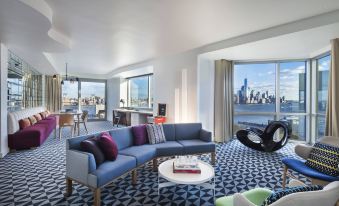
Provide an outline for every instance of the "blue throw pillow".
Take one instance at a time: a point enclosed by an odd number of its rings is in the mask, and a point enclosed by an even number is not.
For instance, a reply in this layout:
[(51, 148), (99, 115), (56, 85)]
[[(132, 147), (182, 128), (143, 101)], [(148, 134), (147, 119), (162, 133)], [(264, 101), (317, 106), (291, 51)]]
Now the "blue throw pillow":
[(264, 202), (262, 205), (263, 206), (267, 206), (275, 202), (281, 198), (287, 195), (294, 193), (300, 192), (313, 191), (322, 190), (323, 188), (322, 186), (314, 185), (310, 186), (303, 186), (293, 187), (283, 190), (273, 192)]

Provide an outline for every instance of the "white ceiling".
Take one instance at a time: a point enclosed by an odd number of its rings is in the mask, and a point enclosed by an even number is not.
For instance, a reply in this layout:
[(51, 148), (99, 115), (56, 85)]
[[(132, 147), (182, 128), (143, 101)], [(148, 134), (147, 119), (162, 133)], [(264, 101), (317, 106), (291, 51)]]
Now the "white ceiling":
[(307, 30), (302, 31), (267, 39), (249, 43), (203, 54), (200, 56), (211, 59), (225, 59), (239, 61), (250, 61), (273, 60), (302, 59), (310, 58), (330, 50), (330, 40), (339, 37), (339, 23), (338, 23), (328, 25)]
[[(53, 17), (51, 22), (32, 8), (18, 0), (1, 0), (0, 5), (0, 39), (25, 58), (31, 64), (44, 73), (64, 72), (64, 64), (66, 60), (69, 64), (69, 71), (74, 74), (99, 75), (107, 74), (117, 68), (157, 57), (191, 49), (233, 37), (317, 15), (339, 9), (339, 0), (286, 0), (282, 1), (260, 0), (174, 0), (167, 1), (163, 0), (102, 0), (98, 1), (88, 0), (45, 0), (52, 11)], [(54, 40), (48, 34), (51, 29), (57, 31), (72, 42), (70, 49)]]

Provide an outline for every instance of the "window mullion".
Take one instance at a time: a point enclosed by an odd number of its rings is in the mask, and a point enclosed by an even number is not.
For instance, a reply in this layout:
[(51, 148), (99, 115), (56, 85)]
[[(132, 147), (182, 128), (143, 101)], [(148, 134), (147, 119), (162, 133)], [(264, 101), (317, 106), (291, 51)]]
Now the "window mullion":
[(277, 62), (276, 65), (276, 91), (275, 89), (276, 95), (275, 93), (276, 97), (276, 112), (275, 110), (276, 114), (276, 120), (279, 120), (280, 118), (280, 63)]

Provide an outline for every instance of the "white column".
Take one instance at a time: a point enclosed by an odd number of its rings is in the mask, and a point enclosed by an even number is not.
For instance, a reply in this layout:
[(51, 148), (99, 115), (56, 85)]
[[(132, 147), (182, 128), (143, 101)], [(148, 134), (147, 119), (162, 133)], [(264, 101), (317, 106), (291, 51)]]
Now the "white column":
[(181, 122), (187, 122), (188, 120), (188, 99), (187, 94), (188, 96), (188, 91), (187, 86), (188, 88), (187, 77), (187, 69), (183, 69), (182, 72), (181, 96), (181, 103), (182, 101), (181, 108)]
[(9, 151), (8, 145), (8, 141), (7, 120), (7, 87), (8, 67), (8, 51), (7, 47), (3, 44), (1, 42), (0, 47), (0, 99), (1, 97), (0, 111), (0, 158), (4, 157)]
[(174, 104), (175, 109), (174, 113), (175, 123), (179, 123), (180, 121), (180, 90), (179, 88), (175, 88), (175, 106)]
[(107, 80), (107, 84), (106, 101), (106, 106), (107, 106), (106, 110), (107, 114), (106, 116), (108, 121), (112, 121), (113, 119), (113, 113), (112, 115), (113, 109), (119, 108), (120, 94), (120, 78), (113, 78)]

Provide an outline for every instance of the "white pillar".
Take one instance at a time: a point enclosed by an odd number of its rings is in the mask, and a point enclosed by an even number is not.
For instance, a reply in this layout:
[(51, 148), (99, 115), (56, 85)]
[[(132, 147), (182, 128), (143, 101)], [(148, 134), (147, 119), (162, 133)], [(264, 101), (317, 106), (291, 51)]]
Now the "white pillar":
[(0, 158), (4, 157), (9, 151), (8, 145), (8, 141), (7, 120), (7, 91), (8, 93), (7, 88), (8, 68), (8, 51), (7, 47), (3, 44), (1, 42), (0, 47), (0, 97), (1, 101), (0, 108), (0, 138)]
[(174, 115), (175, 121), (174, 123), (179, 123), (180, 121), (180, 90), (179, 88), (175, 88), (175, 103), (174, 107), (175, 107)]
[[(106, 106), (107, 106), (106, 110), (107, 114), (106, 116), (108, 121), (112, 121), (113, 119), (113, 113), (112, 115), (113, 109), (119, 108), (120, 96), (120, 78), (113, 78), (107, 80), (107, 84), (106, 101)], [(126, 107), (126, 104), (125, 105)]]
[(188, 120), (188, 96), (187, 98), (188, 92), (187, 73), (187, 69), (183, 69), (182, 72), (181, 96), (181, 103), (182, 101), (181, 110), (181, 114), (182, 114), (181, 118), (181, 122), (187, 122)]

